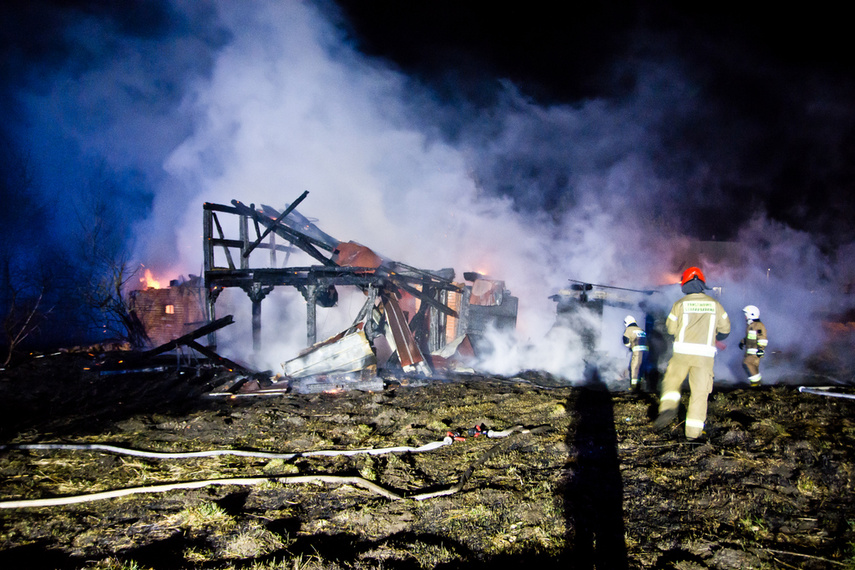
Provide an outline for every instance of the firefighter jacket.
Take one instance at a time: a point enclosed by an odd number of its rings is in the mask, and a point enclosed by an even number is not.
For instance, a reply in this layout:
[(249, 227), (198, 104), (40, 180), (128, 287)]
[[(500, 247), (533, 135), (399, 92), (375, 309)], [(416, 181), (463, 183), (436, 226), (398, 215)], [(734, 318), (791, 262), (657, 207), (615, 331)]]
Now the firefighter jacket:
[(633, 353), (644, 352), (648, 352), (647, 337), (645, 331), (640, 328), (637, 324), (631, 324), (625, 329), (623, 336), (623, 342), (626, 347), (630, 349)]
[(721, 304), (711, 297), (703, 293), (690, 293), (674, 303), (666, 322), (668, 333), (674, 337), (673, 350), (674, 354), (697, 356), (714, 357), (717, 351), (715, 342), (724, 338), (729, 334), (731, 325), (726, 312)]
[(768, 344), (766, 326), (758, 319), (748, 322), (746, 329), (746, 335), (743, 340), (746, 356), (757, 356), (758, 349), (765, 351)]

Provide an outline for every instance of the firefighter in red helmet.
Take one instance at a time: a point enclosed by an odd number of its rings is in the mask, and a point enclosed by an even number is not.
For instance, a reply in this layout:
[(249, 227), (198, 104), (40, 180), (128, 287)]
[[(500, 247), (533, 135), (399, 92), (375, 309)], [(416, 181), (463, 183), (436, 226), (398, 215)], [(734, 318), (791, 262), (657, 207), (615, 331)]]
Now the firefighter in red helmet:
[(712, 390), (714, 358), (717, 352), (716, 341), (725, 339), (730, 332), (731, 325), (726, 312), (719, 302), (703, 292), (707, 289), (703, 272), (697, 267), (690, 267), (684, 271), (681, 281), (682, 292), (686, 295), (673, 304), (671, 311), (667, 318), (666, 325), (668, 333), (674, 337), (673, 354), (668, 364), (662, 383), (658, 416), (653, 426), (658, 430), (666, 428), (676, 416), (681, 398), (681, 385), (688, 375), (690, 396), (685, 425), (685, 434), (688, 440), (694, 440), (702, 436), (707, 412), (708, 397)]

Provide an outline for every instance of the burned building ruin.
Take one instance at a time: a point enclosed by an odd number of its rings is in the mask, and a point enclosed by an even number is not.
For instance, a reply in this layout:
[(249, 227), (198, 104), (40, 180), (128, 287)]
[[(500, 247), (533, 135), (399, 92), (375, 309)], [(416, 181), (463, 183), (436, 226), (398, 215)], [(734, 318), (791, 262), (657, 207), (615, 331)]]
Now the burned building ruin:
[[(377, 369), (393, 370), (425, 376), (472, 360), (482, 343), (481, 337), (488, 328), (514, 328), (518, 303), (501, 281), (475, 273), (465, 273), (463, 282), (456, 281), (454, 269), (423, 270), (384, 257), (355, 241), (341, 241), (324, 232), (295, 209), (309, 193), (305, 192), (281, 212), (269, 206), (247, 205), (233, 199), (230, 205), (207, 203), (203, 204), (204, 302), (207, 321), (215, 321), (217, 297), (227, 288), (239, 288), (247, 294), (252, 305), (252, 337), (254, 350), (260, 350), (262, 339), (262, 301), (277, 287), (292, 287), (305, 298), (307, 349), (283, 364), (285, 375), (293, 379), (322, 376), (348, 376), (357, 382), (376, 374)], [(365, 301), (348, 328), (328, 339), (317, 342), (317, 310), (336, 306), (340, 287), (354, 287), (363, 293)], [(293, 265), (293, 261), (308, 256), (311, 264)], [(236, 236), (226, 230), (237, 226)], [(216, 340), (211, 336), (209, 346), (216, 346)]]
[(161, 345), (185, 335), (205, 324), (206, 318), (204, 301), (205, 295), (201, 277), (191, 275), (189, 279), (172, 280), (167, 288), (148, 287), (142, 290), (130, 291), (128, 298), (129, 314), (133, 315), (139, 322), (149, 343), (154, 346)]

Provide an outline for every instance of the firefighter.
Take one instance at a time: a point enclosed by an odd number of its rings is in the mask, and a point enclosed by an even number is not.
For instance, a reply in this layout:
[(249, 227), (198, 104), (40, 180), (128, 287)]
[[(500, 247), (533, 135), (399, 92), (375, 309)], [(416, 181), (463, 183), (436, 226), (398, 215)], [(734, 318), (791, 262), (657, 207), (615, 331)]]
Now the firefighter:
[(716, 342), (728, 337), (731, 325), (726, 312), (720, 303), (703, 292), (707, 289), (703, 273), (699, 267), (690, 267), (684, 271), (681, 281), (682, 290), (685, 295), (673, 305), (666, 322), (668, 334), (674, 336), (673, 354), (668, 364), (662, 384), (658, 416), (653, 426), (658, 430), (663, 430), (675, 419), (681, 398), (681, 386), (687, 375), (689, 379), (690, 396), (685, 425), (685, 437), (690, 440), (698, 439), (703, 433), (707, 411), (708, 397), (712, 390), (714, 358), (717, 351)]
[(743, 310), (746, 320), (746, 335), (739, 344), (739, 348), (745, 350), (745, 355), (743, 361), (743, 366), (747, 373), (749, 382), (752, 387), (759, 387), (762, 377), (759, 370), (760, 359), (765, 355), (765, 351), (768, 343), (766, 327), (760, 320), (760, 313), (759, 308), (753, 305), (747, 305)]
[(623, 343), (631, 352), (631, 357), (629, 367), (631, 387), (631, 391), (637, 391), (641, 389), (640, 378), (642, 367), (648, 351), (647, 339), (645, 331), (640, 328), (632, 315), (627, 315), (624, 320), (625, 330), (623, 334)]

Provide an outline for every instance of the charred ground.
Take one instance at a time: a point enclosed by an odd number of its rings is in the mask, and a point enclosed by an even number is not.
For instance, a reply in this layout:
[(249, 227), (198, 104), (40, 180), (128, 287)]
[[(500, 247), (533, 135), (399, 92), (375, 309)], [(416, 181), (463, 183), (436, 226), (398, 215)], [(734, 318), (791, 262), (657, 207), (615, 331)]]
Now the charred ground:
[[(3, 443), (99, 443), (156, 451), (194, 451), (226, 448), (277, 452), (417, 446), (443, 439), (447, 432), (483, 424), (497, 431), (519, 425), (530, 428), (501, 438), (469, 437), (430, 452), (282, 459), (227, 456), (174, 460), (139, 458), (101, 452), (4, 449), (0, 454), (2, 501), (72, 495), (174, 482), (242, 477), (279, 477), (280, 481), (254, 485), (218, 485), (60, 506), (0, 510), (0, 566), (37, 568), (477, 568), (524, 561), (548, 567), (609, 568), (855, 568), (855, 401), (800, 393), (793, 386), (717, 391), (711, 396), (708, 440), (701, 444), (684, 442), (677, 424), (665, 435), (651, 431), (656, 396), (608, 392), (594, 379), (585, 387), (568, 387), (539, 372), (507, 378), (466, 375), (413, 387), (392, 382), (382, 392), (211, 398), (206, 393), (234, 381), (234, 374), (213, 365), (108, 376), (97, 371), (97, 356), (61, 354), (30, 361), (0, 373), (0, 434)], [(404, 497), (463, 485), (459, 492), (423, 500), (392, 500), (353, 484), (287, 481), (290, 476), (357, 476)]]

